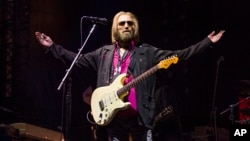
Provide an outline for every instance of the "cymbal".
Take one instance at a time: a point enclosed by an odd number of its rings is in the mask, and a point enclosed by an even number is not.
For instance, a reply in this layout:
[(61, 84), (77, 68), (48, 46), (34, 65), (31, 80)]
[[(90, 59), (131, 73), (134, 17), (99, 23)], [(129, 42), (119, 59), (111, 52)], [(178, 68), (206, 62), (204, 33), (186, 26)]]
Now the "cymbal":
[(247, 125), (250, 124), (250, 119), (245, 119), (247, 120), (239, 120), (237, 121), (236, 119), (235, 123), (243, 124)]

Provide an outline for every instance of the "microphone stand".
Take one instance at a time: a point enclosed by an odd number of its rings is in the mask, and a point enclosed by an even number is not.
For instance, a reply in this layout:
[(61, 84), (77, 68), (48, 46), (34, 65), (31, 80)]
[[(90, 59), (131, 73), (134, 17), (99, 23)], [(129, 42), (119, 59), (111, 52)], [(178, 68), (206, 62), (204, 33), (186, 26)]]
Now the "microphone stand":
[(220, 63), (223, 59), (224, 60), (223, 56), (222, 56), (218, 59), (217, 64), (215, 79), (214, 90), (213, 95), (212, 110), (211, 115), (210, 119), (211, 118), (210, 124), (212, 125), (213, 122), (214, 126), (213, 124), (214, 131), (214, 135), (215, 141), (217, 141), (218, 136), (217, 133), (217, 122), (216, 113), (217, 107), (215, 107), (216, 92), (217, 88), (218, 74)]
[(221, 115), (227, 112), (228, 111), (230, 111), (229, 120), (230, 118), (232, 125), (234, 122), (234, 116), (233, 112), (234, 108), (235, 107), (241, 103), (244, 102), (250, 98), (250, 96), (248, 97), (247, 97), (238, 102), (234, 104), (229, 105), (229, 107), (225, 110), (220, 113), (220, 115)]
[(67, 108), (66, 106), (66, 128), (65, 130), (66, 134), (65, 132), (66, 138), (65, 136), (65, 141), (69, 141), (70, 139), (69, 129), (71, 122), (71, 96), (72, 98), (71, 93), (71, 78), (69, 78), (69, 76), (72, 71), (72, 69), (77, 62), (80, 58), (82, 56), (81, 53), (87, 42), (90, 36), (93, 32), (96, 27), (96, 24), (94, 23), (86, 39), (85, 40), (84, 45), (83, 43), (81, 47), (78, 51), (78, 52), (70, 66), (66, 71), (66, 73), (58, 87), (57, 90), (61, 90), (62, 86), (65, 85), (65, 81), (67, 80), (68, 82), (67, 89), (66, 104)]
[(66, 97), (65, 101), (66, 105), (66, 117), (65, 121), (66, 119), (65, 130), (65, 141), (69, 141), (70, 139), (70, 130), (69, 130), (71, 123), (71, 103), (72, 105), (71, 90), (72, 78), (70, 77), (68, 77), (66, 82), (64, 86), (66, 86), (66, 92), (64, 87), (64, 91), (63, 93), (65, 96), (65, 91), (66, 93)]

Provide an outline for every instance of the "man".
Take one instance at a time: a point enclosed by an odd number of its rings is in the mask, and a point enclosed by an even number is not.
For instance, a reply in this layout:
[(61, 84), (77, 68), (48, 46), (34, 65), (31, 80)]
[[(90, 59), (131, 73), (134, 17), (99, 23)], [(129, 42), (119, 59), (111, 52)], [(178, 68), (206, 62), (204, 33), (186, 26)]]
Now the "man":
[[(117, 80), (121, 74), (127, 74), (126, 80), (122, 79), (122, 83), (127, 84), (145, 72), (159, 63), (159, 62), (167, 57), (176, 55), (180, 61), (187, 60), (192, 56), (201, 53), (208, 48), (214, 43), (218, 42), (223, 34), (224, 30), (219, 31), (217, 34), (213, 31), (204, 39), (202, 41), (183, 50), (169, 51), (171, 50), (163, 50), (152, 46), (148, 44), (143, 44), (138, 47), (137, 45), (139, 41), (139, 26), (137, 18), (133, 13), (121, 11), (116, 14), (113, 19), (113, 23), (111, 33), (112, 45), (106, 45), (92, 52), (83, 55), (78, 61), (77, 66), (85, 71), (95, 72), (97, 76), (96, 88), (106, 88), (102, 91), (107, 94), (109, 90), (114, 88), (108, 86)], [(156, 88), (156, 75), (152, 73), (152, 75), (128, 90), (128, 94), (120, 97), (124, 102), (130, 102), (129, 106), (123, 110), (118, 110), (114, 117), (105, 127), (107, 131), (110, 141), (128, 141), (130, 135), (134, 141), (151, 140), (151, 133), (149, 129), (151, 129), (155, 113), (155, 106), (154, 95)], [(37, 31), (35, 34), (40, 44), (44, 46), (46, 50), (56, 58), (62, 60), (65, 62), (73, 61), (76, 54), (63, 48), (63, 47), (54, 43), (50, 37)], [(97, 101), (100, 107), (96, 108), (92, 108), (92, 112), (99, 109), (106, 108), (105, 105), (108, 99)], [(100, 121), (107, 115), (100, 114)], [(96, 100), (96, 97), (91, 99), (91, 102)], [(91, 95), (93, 96), (95, 92)]]

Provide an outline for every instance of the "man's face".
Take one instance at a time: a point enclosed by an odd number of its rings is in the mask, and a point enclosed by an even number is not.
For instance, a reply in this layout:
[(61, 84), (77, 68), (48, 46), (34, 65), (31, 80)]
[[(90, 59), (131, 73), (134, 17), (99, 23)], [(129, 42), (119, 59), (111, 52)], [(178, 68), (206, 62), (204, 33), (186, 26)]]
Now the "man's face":
[(121, 15), (118, 19), (118, 32), (120, 41), (127, 42), (127, 41), (131, 41), (134, 37), (134, 23), (132, 19), (129, 15)]

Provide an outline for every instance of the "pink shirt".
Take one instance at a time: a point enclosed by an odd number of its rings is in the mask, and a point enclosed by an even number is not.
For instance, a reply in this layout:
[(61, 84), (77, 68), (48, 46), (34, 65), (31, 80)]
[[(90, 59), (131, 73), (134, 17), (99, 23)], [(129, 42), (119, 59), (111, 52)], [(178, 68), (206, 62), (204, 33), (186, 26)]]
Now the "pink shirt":
[[(136, 101), (136, 94), (135, 89), (134, 87), (130, 89), (128, 94), (128, 98), (127, 99), (131, 104), (130, 108), (126, 109), (128, 110), (123, 110), (119, 112), (119, 115), (125, 115), (123, 114), (129, 115), (133, 115), (135, 114), (137, 110)], [(128, 67), (130, 63), (130, 52), (128, 52), (126, 56), (122, 59), (120, 63), (121, 66), (120, 73), (118, 74), (127, 73)], [(114, 73), (117, 68), (119, 63), (118, 49), (119, 51), (118, 46), (115, 50), (113, 61), (113, 67), (114, 71), (113, 71)], [(131, 75), (127, 78), (126, 78), (124, 83), (126, 84), (130, 82), (133, 78), (133, 76)]]

